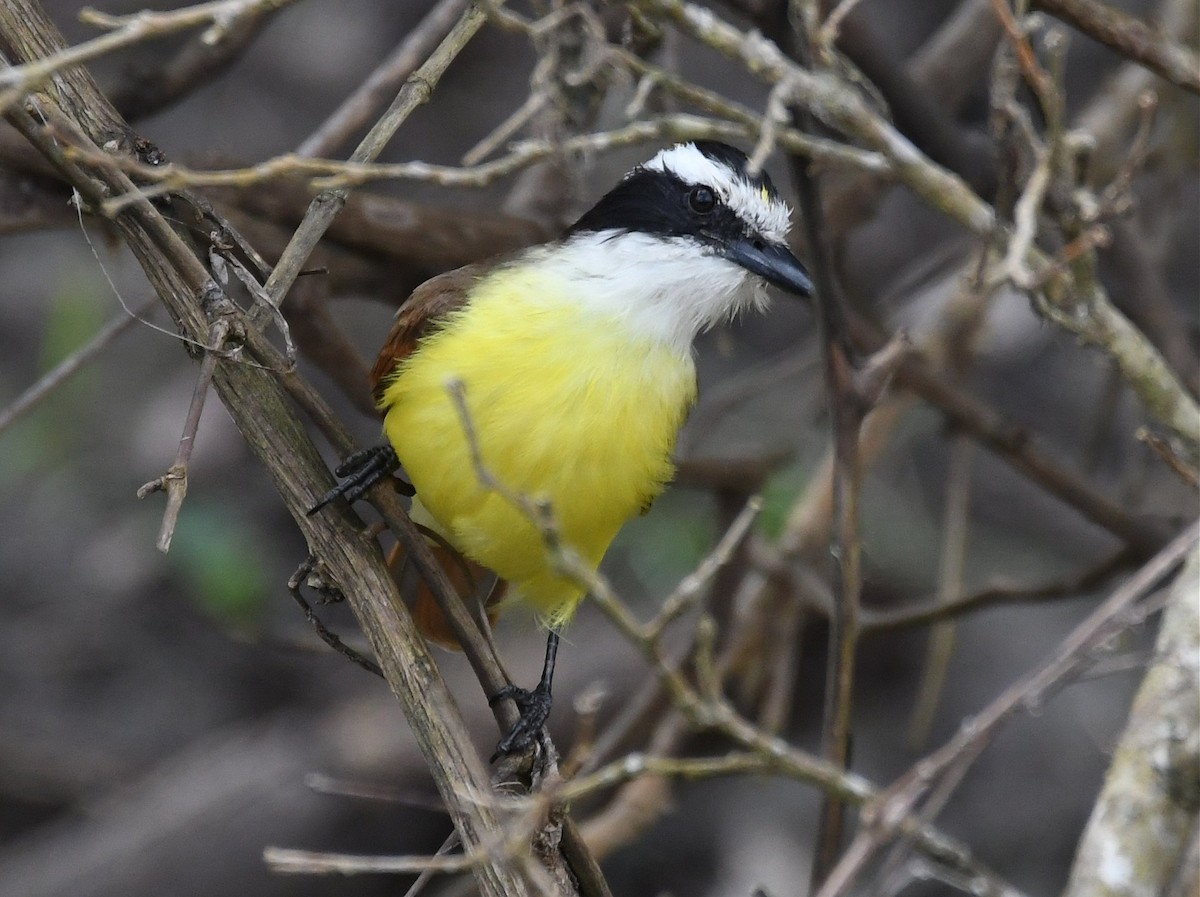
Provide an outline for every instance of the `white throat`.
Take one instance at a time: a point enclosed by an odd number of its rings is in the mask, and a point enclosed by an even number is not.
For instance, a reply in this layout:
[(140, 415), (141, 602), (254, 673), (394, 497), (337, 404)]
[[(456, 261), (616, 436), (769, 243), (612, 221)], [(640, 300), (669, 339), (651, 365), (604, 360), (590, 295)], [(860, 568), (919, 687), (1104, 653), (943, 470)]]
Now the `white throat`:
[(605, 317), (626, 323), (631, 330), (687, 354), (697, 334), (732, 318), (743, 309), (762, 309), (767, 303), (765, 283), (741, 267), (688, 238), (671, 238), (634, 232), (612, 230), (577, 234), (563, 242), (540, 249), (528, 261), (568, 286), (571, 299)]

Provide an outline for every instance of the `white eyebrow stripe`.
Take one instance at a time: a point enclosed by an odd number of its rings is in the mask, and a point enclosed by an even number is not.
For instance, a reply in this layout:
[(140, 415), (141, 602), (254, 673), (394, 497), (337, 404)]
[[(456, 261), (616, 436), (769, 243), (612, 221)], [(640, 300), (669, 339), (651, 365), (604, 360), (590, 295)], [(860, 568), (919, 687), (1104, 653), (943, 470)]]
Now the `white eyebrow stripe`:
[(708, 157), (693, 144), (678, 144), (661, 151), (641, 167), (648, 170), (657, 170), (672, 174), (689, 184), (709, 186), (718, 193), (722, 201), (740, 217), (766, 238), (775, 242), (784, 242), (790, 227), (790, 208), (781, 200), (764, 198), (760, 189), (746, 181), (744, 177), (727, 166)]

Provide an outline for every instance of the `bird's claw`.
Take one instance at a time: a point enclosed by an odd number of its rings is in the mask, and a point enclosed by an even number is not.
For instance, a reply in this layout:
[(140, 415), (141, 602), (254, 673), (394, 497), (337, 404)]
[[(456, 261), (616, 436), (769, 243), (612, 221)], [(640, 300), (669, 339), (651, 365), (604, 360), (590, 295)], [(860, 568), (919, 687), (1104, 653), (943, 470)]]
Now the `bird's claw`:
[(347, 457), (333, 472), (343, 480), (330, 490), (307, 512), (307, 516), (312, 516), (340, 496), (344, 497), (349, 504), (364, 496), (370, 488), (399, 467), (399, 460), (391, 445), (383, 444), (360, 450)]
[(521, 715), (517, 722), (499, 742), (489, 762), (494, 762), (501, 757), (522, 751), (534, 743), (545, 725), (551, 711), (552, 697), (548, 688), (541, 684), (531, 691), (514, 685), (508, 685), (489, 698), (489, 705), (493, 706), (499, 701), (510, 698), (516, 703)]

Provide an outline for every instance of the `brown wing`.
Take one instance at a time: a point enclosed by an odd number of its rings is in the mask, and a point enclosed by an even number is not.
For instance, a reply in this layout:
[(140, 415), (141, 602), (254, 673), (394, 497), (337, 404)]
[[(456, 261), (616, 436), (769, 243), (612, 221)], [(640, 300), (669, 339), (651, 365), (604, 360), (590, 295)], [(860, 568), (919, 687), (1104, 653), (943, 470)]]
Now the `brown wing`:
[(398, 364), (414, 351), (419, 341), (432, 330), (444, 316), (465, 304), (469, 289), (494, 263), (485, 262), (468, 265), (436, 276), (417, 287), (396, 314), (393, 326), (370, 374), (370, 385), (374, 398), (379, 401), (388, 378)]
[[(454, 630), (430, 587), (422, 577), (416, 577), (415, 585), (406, 581), (405, 572), (406, 553), (402, 544), (396, 543), (388, 554), (388, 565), (408, 602), (418, 630), (429, 640), (448, 650), (461, 651), (462, 647)], [(478, 584), (487, 581), (492, 574), (485, 568), (475, 562), (465, 558), (446, 545), (430, 542), (430, 548), (435, 558), (460, 596), (472, 600), (478, 595)], [(485, 599), (484, 610), (490, 623), (494, 625), (499, 612), (499, 604), (506, 592), (507, 584), (502, 580), (497, 582)]]

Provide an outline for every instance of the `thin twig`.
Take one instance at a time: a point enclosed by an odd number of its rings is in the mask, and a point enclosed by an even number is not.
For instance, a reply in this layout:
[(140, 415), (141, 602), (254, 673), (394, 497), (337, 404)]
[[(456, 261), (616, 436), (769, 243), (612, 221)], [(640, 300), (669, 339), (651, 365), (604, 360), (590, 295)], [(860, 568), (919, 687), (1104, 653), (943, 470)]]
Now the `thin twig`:
[[(995, 210), (974, 193), (960, 178), (930, 160), (890, 124), (869, 108), (863, 99), (829, 74), (805, 70), (791, 62), (775, 44), (755, 33), (746, 33), (713, 16), (709, 10), (684, 0), (637, 0), (637, 6), (673, 23), (698, 40), (731, 57), (769, 84), (790, 79), (793, 99), (833, 127), (888, 157), (897, 176), (931, 206), (944, 212), (972, 232), (990, 238), (996, 225)], [(1152, 344), (1113, 305), (1097, 283), (1079, 292), (1068, 275), (1058, 275), (1043, 286), (1041, 308), (1050, 320), (1111, 355), (1149, 412), (1181, 437), (1189, 448), (1200, 453), (1200, 409)], [(1049, 264), (1043, 253), (1031, 248), (1029, 264), (1036, 274)]]
[(544, 92), (534, 92), (517, 109), (463, 155), (461, 161), (463, 166), (477, 165), (493, 153), (542, 110), (551, 99), (549, 94)]
[(862, 623), (864, 634), (871, 634), (921, 626), (953, 619), (987, 608), (1006, 604), (1044, 602), (1073, 597), (1092, 591), (1132, 562), (1134, 553), (1127, 549), (1122, 549), (1075, 575), (1038, 584), (1022, 586), (999, 584), (983, 588), (973, 592), (947, 598), (941, 595), (892, 610), (864, 609)]
[[(472, 5), (462, 15), (430, 56), (407, 79), (389, 108), (371, 129), (349, 158), (352, 163), (362, 163), (375, 159), (396, 131), (418, 106), (427, 101), (446, 70), (484, 24), (488, 15), (480, 6)], [(272, 305), (280, 306), (315, 246), (345, 203), (347, 194), (345, 189), (324, 191), (313, 200), (301, 224), (297, 227), (264, 286)]]
[(758, 703), (757, 724), (767, 732), (778, 734), (785, 731), (794, 702), (804, 641), (803, 632), (808, 616), (808, 609), (804, 602), (802, 590), (797, 588), (776, 596), (777, 620), (770, 633), (770, 647), (766, 654), (769, 659), (762, 699)]
[[(105, 214), (112, 215), (140, 199), (191, 187), (232, 187), (245, 188), (282, 179), (309, 177), (316, 189), (340, 189), (389, 180), (411, 180), (452, 188), (481, 188), (556, 155), (605, 152), (617, 148), (664, 140), (743, 139), (758, 134), (758, 126), (680, 113), (659, 116), (606, 131), (568, 137), (556, 141), (531, 139), (515, 143), (505, 156), (472, 166), (437, 165), (418, 161), (388, 164), (303, 158), (296, 154), (284, 154), (247, 168), (200, 170), (173, 163), (150, 167), (129, 159), (117, 160), (127, 172), (150, 183), (131, 194), (114, 197), (101, 205)], [(790, 152), (810, 154), (830, 163), (850, 164), (878, 172), (887, 171), (887, 164), (879, 154), (839, 146), (833, 142), (802, 138), (789, 128), (778, 133), (778, 143)]]
[(225, 343), (232, 330), (231, 320), (222, 316), (210, 328), (208, 346), (203, 357), (175, 459), (165, 474), (139, 487), (136, 497), (143, 499), (156, 491), (166, 491), (167, 502), (156, 543), (157, 549), (166, 554), (169, 550), (188, 487), (189, 464), (206, 398), (215, 372), (218, 358), (224, 351)]
[(853, 10), (859, 4), (860, 0), (839, 0), (838, 4), (830, 12), (822, 23), (815, 36), (817, 44), (826, 52), (832, 49), (838, 38), (841, 25), (844, 20)]
[(1054, 91), (1048, 76), (1039, 63), (1022, 25), (1017, 19), (1007, 0), (991, 0), (992, 7), (1006, 34), (1015, 52), (1018, 65), (1022, 74), (1040, 99), (1044, 99), (1053, 95)]
[(1195, 468), (1185, 462), (1174, 448), (1170, 442), (1147, 428), (1141, 427), (1135, 434), (1136, 438), (1150, 447), (1153, 452), (1184, 482), (1194, 489), (1200, 484), (1200, 476)]
[(0, 71), (0, 114), (29, 92), (43, 85), (59, 72), (103, 56), (121, 48), (197, 27), (210, 26), (223, 30), (242, 16), (257, 15), (290, 4), (294, 0), (219, 0), (167, 12), (144, 11), (127, 16), (109, 16), (85, 9), (81, 14), (85, 21), (111, 29), (109, 33), (61, 50), (56, 53)]
[[(938, 582), (938, 600), (946, 605), (963, 591), (963, 580), (966, 563), (970, 515), (971, 476), (973, 443), (959, 433), (951, 440), (943, 519), (943, 530)], [(930, 634), (925, 665), (906, 740), (911, 750), (919, 751), (925, 746), (941, 696), (954, 648), (956, 629), (953, 619), (945, 619), (933, 626)]]
[(979, 713), (965, 721), (954, 738), (912, 767), (867, 811), (854, 844), (828, 878), (816, 897), (837, 897), (846, 892), (862, 868), (896, 830), (896, 821), (912, 812), (920, 799), (947, 771), (959, 767), (965, 757), (974, 756), (978, 748), (990, 739), (995, 731), (1019, 709), (1039, 707), (1049, 692), (1090, 662), (1097, 651), (1141, 616), (1133, 612), (1134, 606), (1148, 592), (1158, 587), (1196, 544), (1200, 531), (1200, 524), (1191, 525), (1133, 575), (1064, 639), (1041, 666), (1015, 683)]
[(667, 626), (693, 606), (702, 594), (704, 588), (731, 559), (750, 531), (752, 525), (762, 508), (762, 498), (755, 496), (750, 498), (716, 545), (688, 575), (684, 577), (662, 603), (657, 616), (646, 624), (646, 632), (650, 638), (659, 638)]
[(328, 875), (381, 874), (412, 874), (432, 871), (442, 873), (459, 873), (471, 871), (479, 865), (481, 860), (478, 856), (453, 855), (449, 856), (372, 856), (313, 851), (273, 847), (266, 847), (263, 852), (263, 861), (272, 872), (285, 874)]
[(467, 7), (469, 0), (439, 0), (405, 36), (404, 40), (296, 150), (296, 155), (303, 157), (324, 157), (332, 155), (350, 136), (367, 125), (375, 111), (390, 97), (447, 35)]
[[(303, 595), (301, 589), (305, 582), (316, 569), (318, 562), (316, 557), (310, 555), (289, 579), (287, 585), (289, 592), (300, 607), (306, 619), (313, 627), (319, 638), (329, 647), (358, 666), (383, 679), (384, 675), (378, 664), (360, 652), (346, 644), (321, 621)], [(341, 600), (340, 592), (336, 597)]]
[(1195, 51), (1157, 32), (1136, 18), (1121, 10), (1095, 0), (1036, 0), (1036, 5), (1057, 18), (1074, 26), (1114, 51), (1156, 73), (1168, 81), (1194, 93), (1200, 93), (1200, 58)]
[(568, 803), (631, 781), (644, 776), (652, 776), (689, 779), (704, 779), (742, 774), (767, 774), (780, 772), (778, 761), (769, 756), (747, 751), (739, 751), (716, 757), (684, 758), (666, 757), (633, 752), (590, 774), (563, 784), (554, 795), (557, 800)]
[(45, 398), (94, 359), (120, 335), (137, 323), (157, 306), (157, 300), (153, 299), (129, 311), (118, 314), (105, 325), (85, 344), (65, 358), (17, 397), (0, 414), (0, 433), (38, 405)]

